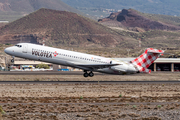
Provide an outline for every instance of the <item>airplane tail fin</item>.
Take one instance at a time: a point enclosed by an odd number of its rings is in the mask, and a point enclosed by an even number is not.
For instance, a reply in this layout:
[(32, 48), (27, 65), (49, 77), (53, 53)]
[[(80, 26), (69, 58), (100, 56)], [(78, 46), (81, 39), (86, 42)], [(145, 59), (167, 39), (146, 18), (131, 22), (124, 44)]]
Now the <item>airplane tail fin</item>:
[(151, 73), (151, 70), (147, 69), (160, 55), (163, 55), (164, 51), (151, 48), (148, 48), (144, 53), (135, 59), (131, 61), (131, 62), (136, 69), (140, 72), (149, 73)]

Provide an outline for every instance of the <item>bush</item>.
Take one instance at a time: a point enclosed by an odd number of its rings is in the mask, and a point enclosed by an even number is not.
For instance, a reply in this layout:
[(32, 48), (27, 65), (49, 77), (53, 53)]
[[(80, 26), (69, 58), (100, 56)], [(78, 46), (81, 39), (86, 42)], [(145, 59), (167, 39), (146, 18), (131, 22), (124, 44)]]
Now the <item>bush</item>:
[(137, 106), (135, 105), (133, 105), (133, 108), (137, 108)]
[(83, 99), (83, 96), (80, 96), (80, 99)]
[(121, 93), (119, 96), (120, 97), (122, 97)]
[(159, 105), (156, 107), (160, 108), (163, 106)]
[(46, 64), (39, 64), (35, 67), (37, 68), (41, 68), (48, 69), (51, 68)]
[(10, 43), (6, 43), (5, 45), (12, 45)]

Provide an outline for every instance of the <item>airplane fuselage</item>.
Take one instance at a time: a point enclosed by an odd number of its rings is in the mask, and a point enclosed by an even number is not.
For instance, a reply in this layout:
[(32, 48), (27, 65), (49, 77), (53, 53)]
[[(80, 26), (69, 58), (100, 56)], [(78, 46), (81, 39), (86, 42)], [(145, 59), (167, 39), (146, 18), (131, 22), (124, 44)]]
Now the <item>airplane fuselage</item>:
[(127, 62), (115, 60), (110, 58), (107, 58), (99, 56), (88, 54), (72, 51), (61, 49), (55, 48), (39, 45), (27, 43), (20, 43), (16, 45), (5, 49), (5, 52), (10, 55), (14, 56), (28, 59), (33, 60), (42, 61), (56, 64), (61, 65), (68, 66), (81, 69), (85, 71), (93, 71), (106, 73), (113, 74), (127, 74), (136, 73), (137, 71), (132, 65)]

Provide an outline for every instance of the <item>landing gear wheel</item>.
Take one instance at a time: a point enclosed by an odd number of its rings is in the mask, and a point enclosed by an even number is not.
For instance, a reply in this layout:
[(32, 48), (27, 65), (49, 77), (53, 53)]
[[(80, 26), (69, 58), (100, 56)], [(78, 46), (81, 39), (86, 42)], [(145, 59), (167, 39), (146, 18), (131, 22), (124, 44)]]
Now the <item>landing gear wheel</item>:
[(94, 75), (93, 71), (92, 73), (91, 71), (89, 74), (90, 77), (93, 77)]
[(12, 56), (11, 63), (14, 63), (14, 56)]
[(89, 76), (87, 72), (85, 72), (84, 75), (84, 77), (88, 77)]
[(14, 63), (14, 59), (11, 59), (11, 62)]

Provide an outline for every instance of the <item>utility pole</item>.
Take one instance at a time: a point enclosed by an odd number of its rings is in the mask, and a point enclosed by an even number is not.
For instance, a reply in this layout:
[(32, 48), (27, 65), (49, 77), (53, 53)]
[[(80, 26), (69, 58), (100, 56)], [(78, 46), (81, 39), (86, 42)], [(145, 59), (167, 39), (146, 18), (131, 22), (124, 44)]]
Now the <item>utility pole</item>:
[(20, 36), (20, 43), (22, 43), (22, 33)]
[(5, 55), (5, 64), (4, 69), (7, 69), (7, 59)]
[(139, 38), (139, 48), (141, 48), (141, 38)]
[(43, 46), (45, 46), (45, 40), (43, 38)]
[(127, 49), (128, 54), (128, 58), (129, 56), (130, 49)]

